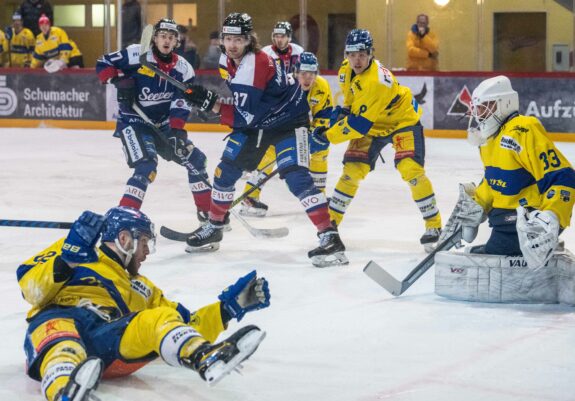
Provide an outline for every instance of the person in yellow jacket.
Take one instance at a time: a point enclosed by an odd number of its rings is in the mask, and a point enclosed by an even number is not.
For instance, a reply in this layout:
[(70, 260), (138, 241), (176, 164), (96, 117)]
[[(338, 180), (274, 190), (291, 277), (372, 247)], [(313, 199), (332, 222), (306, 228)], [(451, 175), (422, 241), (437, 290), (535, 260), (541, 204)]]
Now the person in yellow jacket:
[(3, 31), (0, 30), (0, 65), (1, 67), (4, 63), (4, 59), (6, 59), (8, 54), (9, 48), (8, 42)]
[[(116, 207), (109, 210), (105, 217), (86, 210), (72, 226), (67, 236), (24, 262), (17, 270), (17, 277), (24, 299), (33, 305), (27, 316), (28, 326), (24, 346), (27, 358), (27, 373), (31, 378), (41, 381), (41, 388), (48, 401), (74, 400), (87, 400), (102, 376), (107, 377), (125, 376), (139, 369), (159, 356), (169, 365), (188, 368), (196, 372), (210, 384), (214, 384), (253, 353), (266, 334), (252, 324), (240, 329), (227, 339), (217, 344), (212, 344), (231, 319), (239, 320), (248, 312), (269, 306), (268, 282), (253, 271), (219, 294), (219, 301), (191, 312), (181, 304), (168, 300), (160, 289), (139, 272), (141, 265), (153, 250), (155, 242), (154, 225), (142, 211), (126, 207)], [(101, 247), (94, 248), (101, 236)]]
[(69, 61), (70, 53), (72, 49), (67, 33), (62, 29), (58, 27), (52, 26), (48, 17), (43, 14), (38, 21), (41, 33), (37, 35), (31, 66), (33, 68), (45, 67), (47, 60), (54, 60), (49, 64), (54, 64), (54, 70), (58, 70), (66, 67)]
[(438, 71), (439, 42), (437, 36), (429, 28), (429, 17), (423, 13), (417, 16), (416, 24), (413, 24), (407, 35), (406, 45), (407, 49), (407, 71)]
[(448, 235), (461, 223), (463, 239), (470, 243), (476, 238), (479, 224), (488, 218), (492, 232), (486, 244), (472, 247), (470, 252), (512, 256), (523, 255), (529, 268), (539, 268), (545, 264), (558, 244), (558, 236), (570, 223), (575, 197), (575, 173), (571, 164), (548, 137), (545, 129), (536, 117), (519, 115), (519, 97), (506, 76), (497, 76), (481, 82), (472, 93), (470, 127), (468, 131), (468, 139), (474, 146), (478, 146), (484, 169), (484, 176), (479, 186), (465, 185), (465, 191), (461, 191), (454, 219), (447, 224), (443, 236)]
[(386, 145), (391, 144), (395, 151), (394, 163), (402, 178), (409, 186), (412, 196), (424, 219), (426, 229), (420, 241), (429, 252), (440, 237), (441, 229), (441, 218), (431, 183), (426, 175), (424, 167), (425, 149), (423, 128), (420, 122), (421, 110), (408, 88), (399, 84), (393, 74), (373, 57), (373, 41), (369, 31), (361, 29), (353, 29), (347, 36), (345, 48), (346, 58), (343, 62), (338, 74), (341, 88), (344, 95), (343, 108), (338, 112), (340, 121), (330, 128), (318, 127), (312, 132), (310, 146), (312, 152), (326, 148), (331, 143), (350, 141), (343, 160), (344, 166), (343, 171), (330, 200), (330, 217), (339, 226), (362, 181), (374, 167), (380, 151)]
[(9, 66), (12, 67), (30, 67), (33, 52), (35, 44), (35, 39), (32, 31), (23, 27), (22, 17), (19, 13), (15, 12), (12, 17), (13, 22), (11, 27), (7, 27), (6, 31), (8, 40), (10, 53)]

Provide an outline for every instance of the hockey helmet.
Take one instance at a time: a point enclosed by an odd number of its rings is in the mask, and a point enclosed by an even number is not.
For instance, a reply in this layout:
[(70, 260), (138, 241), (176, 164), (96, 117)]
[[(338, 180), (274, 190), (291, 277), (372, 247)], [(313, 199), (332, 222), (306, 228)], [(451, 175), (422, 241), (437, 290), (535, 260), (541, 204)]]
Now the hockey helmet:
[(313, 53), (309, 52), (302, 52), (295, 66), (297, 72), (304, 71), (315, 72), (316, 74), (319, 70), (319, 64), (317, 58)]
[(177, 23), (172, 19), (166, 18), (162, 18), (154, 25), (153, 30), (153, 36), (156, 36), (158, 32), (163, 31), (174, 33), (174, 34), (179, 41), (179, 32)]
[(285, 21), (280, 21), (276, 23), (272, 32), (272, 37), (277, 34), (289, 36), (287, 37), (291, 38), (292, 36), (293, 30), (291, 25), (289, 22)]
[(228, 15), (225, 19), (223, 23), (221, 35), (249, 35), (253, 30), (253, 24), (251, 16), (246, 13), (239, 13), (235, 12)]
[(483, 81), (476, 87), (472, 94), (471, 103), (471, 112), (470, 125), (472, 118), (477, 123), (480, 133), (481, 138), (485, 140), (497, 132), (505, 120), (512, 114), (518, 112), (519, 108), (519, 100), (518, 93), (512, 88), (510, 80), (505, 76), (501, 75), (496, 77), (490, 78)]
[(39, 17), (38, 22), (38, 26), (43, 25), (48, 24), (46, 25), (51, 25), (51, 23), (49, 17), (45, 15), (47, 14), (43, 14)]
[(140, 211), (131, 207), (119, 206), (111, 209), (106, 213), (104, 226), (102, 232), (102, 242), (116, 242), (121, 231), (129, 231), (133, 239), (137, 240), (143, 235), (149, 238), (149, 243), (150, 252), (154, 250), (155, 238), (154, 225), (146, 214)]
[(350, 52), (367, 51), (370, 55), (373, 47), (373, 40), (371, 35), (368, 30), (360, 29), (352, 29), (348, 34), (346, 39), (345, 50), (346, 53)]
[(22, 15), (17, 11), (13, 13), (12, 18), (13, 21), (22, 20)]

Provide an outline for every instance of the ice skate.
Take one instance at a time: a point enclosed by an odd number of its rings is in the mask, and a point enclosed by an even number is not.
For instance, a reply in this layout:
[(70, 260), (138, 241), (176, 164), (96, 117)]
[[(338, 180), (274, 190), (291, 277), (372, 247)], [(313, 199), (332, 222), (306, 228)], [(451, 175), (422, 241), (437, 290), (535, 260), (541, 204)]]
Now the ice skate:
[(428, 228), (424, 233), (420, 239), (420, 243), (424, 246), (424, 250), (428, 253), (432, 252), (437, 244), (441, 234), (442, 229), (438, 228)]
[(219, 249), (219, 243), (223, 238), (223, 224), (216, 224), (212, 221), (209, 221), (190, 234), (186, 241), (187, 245), (186, 252), (190, 253), (211, 252), (215, 251)]
[(238, 330), (232, 335), (222, 342), (215, 344), (206, 343), (193, 352), (189, 359), (184, 361), (185, 364), (197, 372), (210, 386), (214, 385), (233, 370), (237, 370), (241, 367), (241, 363), (250, 357), (256, 350), (265, 337), (266, 333), (260, 330), (257, 326), (249, 325)]
[(99, 401), (99, 398), (92, 393), (97, 387), (102, 376), (104, 365), (101, 359), (94, 357), (90, 357), (81, 363), (73, 370), (68, 383), (62, 392), (56, 398), (57, 401)]
[(340, 238), (337, 230), (333, 228), (329, 228), (317, 234), (320, 240), (320, 246), (308, 252), (308, 257), (312, 260), (312, 264), (316, 267), (326, 267), (336, 265), (345, 265), (350, 263), (344, 253), (345, 247)]
[[(197, 218), (200, 223), (200, 225), (202, 225), (206, 224), (209, 220), (209, 212), (205, 212), (197, 210)], [(224, 223), (223, 230), (224, 232), (228, 232), (232, 230), (232, 228), (230, 222), (230, 212), (227, 212), (224, 219)]]
[(241, 204), (240, 215), (244, 216), (255, 217), (265, 217), (268, 210), (268, 206), (264, 203), (257, 199), (250, 197), (246, 197)]

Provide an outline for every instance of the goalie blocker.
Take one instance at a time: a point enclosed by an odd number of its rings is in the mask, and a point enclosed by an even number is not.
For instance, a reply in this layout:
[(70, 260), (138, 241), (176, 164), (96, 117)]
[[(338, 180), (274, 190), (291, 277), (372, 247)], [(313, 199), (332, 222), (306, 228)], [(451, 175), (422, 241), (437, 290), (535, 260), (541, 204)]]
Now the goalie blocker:
[(546, 265), (538, 269), (528, 268), (524, 258), (519, 256), (506, 256), (479, 254), (474, 254), (463, 252), (438, 252), (435, 258), (435, 294), (454, 300), (483, 302), (506, 303), (558, 303), (570, 305), (575, 305), (575, 256), (567, 250), (555, 252)]

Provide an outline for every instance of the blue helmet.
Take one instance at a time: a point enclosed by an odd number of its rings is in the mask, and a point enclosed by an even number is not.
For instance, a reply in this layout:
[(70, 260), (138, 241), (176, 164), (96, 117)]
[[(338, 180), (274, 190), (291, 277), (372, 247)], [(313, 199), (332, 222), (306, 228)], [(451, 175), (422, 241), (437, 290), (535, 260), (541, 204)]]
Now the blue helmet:
[(345, 48), (345, 52), (356, 52), (364, 50), (371, 54), (372, 49), (373, 45), (373, 40), (371, 35), (368, 30), (360, 29), (352, 29), (348, 34), (346, 40)]
[(303, 52), (296, 63), (295, 66), (297, 72), (304, 71), (308, 71), (317, 73), (319, 70), (319, 64), (317, 58), (313, 53), (309, 52)]
[(102, 232), (102, 242), (113, 242), (117, 239), (120, 232), (125, 230), (129, 231), (134, 239), (138, 239), (142, 235), (147, 236), (150, 240), (155, 241), (154, 225), (148, 217), (142, 212), (134, 208), (122, 206), (118, 206), (111, 209), (106, 213), (104, 226)]

